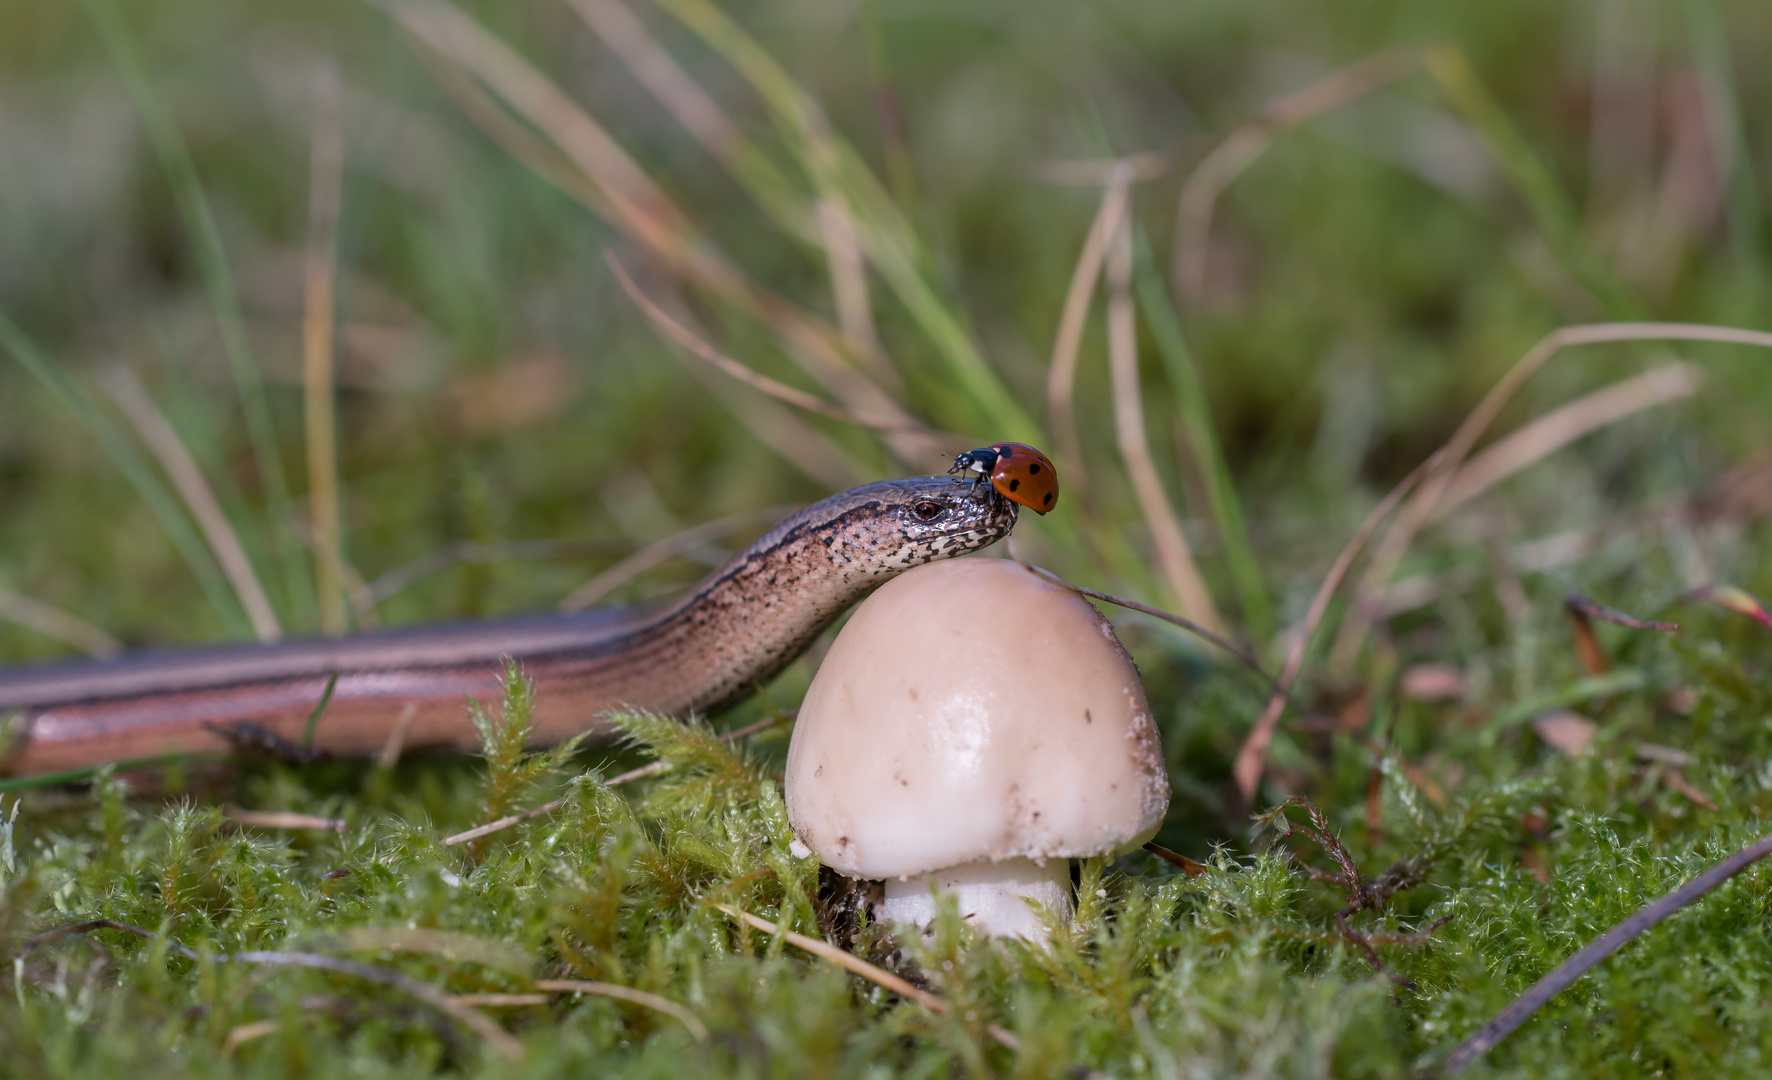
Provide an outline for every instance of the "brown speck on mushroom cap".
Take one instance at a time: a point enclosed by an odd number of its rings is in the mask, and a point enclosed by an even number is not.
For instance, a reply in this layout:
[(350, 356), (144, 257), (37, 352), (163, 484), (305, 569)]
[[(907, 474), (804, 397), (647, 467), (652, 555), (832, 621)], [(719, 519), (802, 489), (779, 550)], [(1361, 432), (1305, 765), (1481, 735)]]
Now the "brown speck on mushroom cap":
[[(1083, 599), (1006, 560), (969, 558), (921, 566), (889, 582), (858, 608), (825, 658), (801, 707), (787, 763), (785, 796), (795, 832), (830, 866), (849, 875), (878, 879), (910, 876), (978, 860), (1071, 858), (1126, 850), (1150, 838), (1162, 820), (1170, 796), (1158, 736), (1134, 665), (1102, 616)], [(908, 787), (895, 781), (895, 771), (914, 780)]]

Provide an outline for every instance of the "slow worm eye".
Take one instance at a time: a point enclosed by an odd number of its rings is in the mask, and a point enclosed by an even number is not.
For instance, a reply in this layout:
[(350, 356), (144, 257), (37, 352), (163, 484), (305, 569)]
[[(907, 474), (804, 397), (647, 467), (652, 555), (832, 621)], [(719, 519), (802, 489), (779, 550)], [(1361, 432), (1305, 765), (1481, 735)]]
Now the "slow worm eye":
[(922, 500), (913, 504), (912, 511), (922, 522), (934, 522), (946, 514), (947, 508), (941, 503), (931, 500)]

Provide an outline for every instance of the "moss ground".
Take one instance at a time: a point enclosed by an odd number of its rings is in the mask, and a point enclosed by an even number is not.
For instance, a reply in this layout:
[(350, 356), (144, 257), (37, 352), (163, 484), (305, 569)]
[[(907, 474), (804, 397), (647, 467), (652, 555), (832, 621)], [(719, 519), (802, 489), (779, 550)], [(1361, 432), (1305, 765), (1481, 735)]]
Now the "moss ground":
[[(1772, 326), (1766, 200), (1772, 153), (1772, 18), (1755, 2), (1136, 4), (744, 4), (717, 14), (689, 0), (633, 9), (660, 52), (610, 28), (611, 2), (464, 5), (484, 39), (433, 5), (10, 2), (0, 8), (0, 341), (0, 661), (251, 636), (251, 609), (150, 446), (107, 389), (127, 364), (191, 455), (287, 633), (319, 633), (329, 606), (355, 628), (546, 609), (641, 547), (699, 521), (817, 498), (852, 482), (943, 467), (951, 438), (897, 444), (839, 420), (796, 413), (665, 346), (613, 280), (606, 250), (719, 347), (802, 391), (828, 392), (784, 318), (822, 327), (833, 353), (934, 429), (1052, 448), (1068, 481), (1060, 512), (1019, 526), (1015, 552), (1079, 582), (1169, 608), (1183, 603), (1160, 552), (1165, 516), (1131, 480), (1101, 301), (1082, 327), (1073, 452), (1047, 400), (1050, 347), (1104, 174), (1079, 162), (1158, 154), (1130, 194), (1133, 373), (1156, 477), (1231, 634), (1276, 672), (1336, 554), (1388, 490), (1445, 441), (1513, 362), (1556, 326), (1621, 318)], [(714, 736), (797, 702), (812, 660), (712, 722), (620, 717), (627, 741), (525, 757), (521, 684), (484, 716), (485, 755), (374, 762), (199, 761), (5, 793), (0, 883), (0, 1072), (27, 1075), (1119, 1076), (1396, 1076), (1420, 1073), (1583, 942), (1764, 831), (1772, 783), (1772, 630), (1691, 590), (1714, 585), (1771, 599), (1772, 353), (1739, 345), (1623, 343), (1563, 351), (1503, 411), (1481, 450), (1567, 405), (1592, 420), (1594, 391), (1683, 359), (1702, 380), (1596, 425), (1427, 524), (1387, 578), (1330, 607), (1270, 751), (1253, 809), (1307, 797), (1367, 879), (1397, 867), (1413, 884), (1339, 926), (1335, 862), (1303, 832), (1228, 809), (1236, 753), (1265, 701), (1265, 683), (1152, 618), (1107, 608), (1140, 664), (1162, 727), (1176, 797), (1159, 842), (1207, 866), (1193, 877), (1142, 853), (1081, 865), (1079, 919), (1049, 952), (972, 938), (952, 920), (896, 956), (874, 928), (837, 925), (815, 864), (791, 855), (778, 784), (786, 725), (728, 744)], [(1772, 1046), (1772, 869), (1754, 868), (1623, 950), (1476, 1065), (1476, 1076), (1763, 1076)], [(337, 72), (344, 157), (337, 245), (337, 470), (310, 473), (301, 352), (316, 71)], [(1176, 208), (1212, 147), (1275, 96), (1390, 48), (1428, 48), (1391, 83), (1275, 138), (1215, 202), (1210, 231), (1177, 226)], [(607, 132), (681, 214), (623, 211), (623, 173), (573, 153), (573, 122), (525, 109), (494, 46), (504, 41)], [(719, 904), (843, 943), (913, 974), (953, 1006), (939, 1016), (735, 921)], [(610, 587), (605, 603), (678, 591), (750, 534), (734, 533)], [(694, 135), (633, 71), (672, 57), (724, 119)], [(337, 490), (346, 578), (337, 593), (317, 592), (313, 491)], [(1563, 602), (1571, 589), (1677, 632), (1598, 624), (1585, 651)], [(456, 831), (562, 796), (562, 808), (471, 844), (444, 845)], [(343, 831), (246, 827), (227, 808), (322, 815)], [(592, 980), (663, 1000), (536, 990), (553, 979)], [(670, 767), (619, 787), (606, 781), (652, 758)], [(44, 932), (99, 919), (115, 927), (36, 941)], [(735, 280), (684, 256), (720, 250)], [(859, 257), (869, 305), (844, 290)]]

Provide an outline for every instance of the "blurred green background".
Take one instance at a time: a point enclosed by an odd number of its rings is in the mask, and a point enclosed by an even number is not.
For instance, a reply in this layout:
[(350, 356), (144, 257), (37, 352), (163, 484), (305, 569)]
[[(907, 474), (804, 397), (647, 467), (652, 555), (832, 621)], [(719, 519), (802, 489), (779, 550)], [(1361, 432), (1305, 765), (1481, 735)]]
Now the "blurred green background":
[[(1209, 240), (1206, 287), (1180, 314), (1272, 603), (1289, 623), (1371, 501), (1422, 459), (1540, 333), (1566, 322), (1635, 315), (1763, 327), (1771, 298), (1760, 178), (1769, 174), (1772, 17), (1762, 5), (1602, 0), (1565, 4), (759, 4), (732, 14), (811, 96), (902, 205), (925, 281), (1035, 428), (1002, 431), (957, 381), (942, 349), (875, 275), (873, 313), (912, 410), (971, 439), (1023, 438), (1048, 446), (1044, 378), (1062, 300), (1100, 188), (1053, 181), (1053, 162), (1162, 154), (1165, 170), (1135, 186), (1133, 213), (1167, 276), (1180, 183), (1217, 139), (1272, 100), (1365, 55), (1401, 45), (1454, 44), (1558, 192), (1573, 239), (1556, 236), (1488, 138), (1430, 76), (1416, 73), (1280, 138), (1222, 198)], [(125, 11), (110, 44), (81, 5), (8, 1), (0, 10), (0, 308), (127, 433), (94, 373), (120, 363), (138, 373), (213, 485), (289, 633), (320, 629), (310, 561), (300, 348), (315, 72), (336, 65), (345, 151), (338, 257), (338, 437), (346, 560), (367, 581), (456, 542), (585, 541), (569, 558), (505, 560), (440, 570), (379, 601), (384, 623), (544, 609), (623, 554), (690, 524), (944, 461), (896, 461), (867, 433), (813, 416), (778, 431), (755, 395), (662, 343), (615, 285), (602, 253), (635, 245), (483, 135), (449, 97), (389, 13), (368, 4), (165, 4)], [(210, 603), (162, 526), (74, 413), (10, 360), (0, 368), (0, 588), (57, 606), (132, 645), (218, 640), (248, 633), (236, 601)], [(475, 14), (582, 104), (746, 274), (814, 314), (837, 321), (823, 252), (787, 234), (639, 83), (625, 61), (566, 4), (482, 5)], [(1509, 489), (1516, 540), (1587, 522), (1646, 497), (1694, 485), (1766, 441), (1772, 408), (1766, 359), (1745, 349), (1696, 349), (1714, 376), (1696, 400), (1622, 424)], [(1095, 520), (1079, 498), (1021, 530), (1029, 548), (1078, 580), (1173, 603), (1138, 565), (1150, 546), (1117, 456), (1099, 304), (1084, 335), (1077, 404)], [(803, 211), (813, 190), (756, 88), (669, 14), (639, 8), (643, 25), (777, 166)], [(1223, 608), (1238, 610), (1207, 507), (1188, 501), (1184, 431), (1162, 359), (1141, 326), (1149, 444)], [(179, 185), (143, 126), (143, 109), (163, 110), (188, 154), (238, 308), (220, 311)], [(1554, 362), (1504, 422), (1517, 424), (1666, 350), (1589, 349)], [(236, 316), (259, 375), (290, 500), (281, 504), (257, 461), (221, 326)], [(763, 371), (810, 387), (763, 325), (690, 290), (713, 341)], [(617, 591), (616, 600), (679, 589), (705, 568), (678, 560)], [(26, 661), (70, 652), (47, 636), (5, 625), (0, 658)], [(1093, 565), (1077, 534), (1113, 536)], [(126, 53), (141, 72), (135, 93), (118, 65)]]

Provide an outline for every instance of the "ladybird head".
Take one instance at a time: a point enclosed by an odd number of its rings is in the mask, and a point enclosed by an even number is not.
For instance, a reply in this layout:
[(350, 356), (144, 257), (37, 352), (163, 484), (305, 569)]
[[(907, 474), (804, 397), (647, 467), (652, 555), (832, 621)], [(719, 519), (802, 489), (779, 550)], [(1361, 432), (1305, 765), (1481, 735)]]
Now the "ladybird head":
[(988, 477), (1000, 456), (998, 449), (994, 447), (986, 447), (962, 453), (955, 457), (953, 466), (949, 470), (949, 474), (975, 472)]

